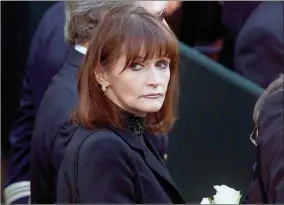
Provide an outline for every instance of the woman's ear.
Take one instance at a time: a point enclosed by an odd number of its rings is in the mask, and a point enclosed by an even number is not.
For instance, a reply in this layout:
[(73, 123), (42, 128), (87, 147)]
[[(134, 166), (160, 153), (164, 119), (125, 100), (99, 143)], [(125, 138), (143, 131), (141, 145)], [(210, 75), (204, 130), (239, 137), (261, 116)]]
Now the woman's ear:
[(101, 68), (100, 67), (96, 73), (95, 72), (95, 77), (97, 81), (101, 86), (108, 87), (109, 85), (107, 71), (105, 69)]

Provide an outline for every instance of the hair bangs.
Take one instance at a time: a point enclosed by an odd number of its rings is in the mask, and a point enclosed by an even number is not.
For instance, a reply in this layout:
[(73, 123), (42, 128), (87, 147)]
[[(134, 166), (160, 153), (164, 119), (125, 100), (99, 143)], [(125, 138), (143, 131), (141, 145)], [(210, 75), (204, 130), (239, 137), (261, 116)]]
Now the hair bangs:
[[(105, 34), (101, 38), (103, 48), (101, 52), (100, 62), (108, 68), (112, 68), (117, 63), (118, 59), (124, 55), (126, 59), (125, 64), (125, 68), (129, 66), (132, 63), (138, 61), (143, 61), (155, 58), (165, 57), (169, 58), (171, 62), (176, 62), (178, 57), (177, 39), (173, 32), (155, 16), (151, 14), (152, 16), (139, 15), (130, 12), (130, 15), (125, 14), (119, 21), (114, 16), (111, 21), (104, 25)], [(134, 12), (144, 12), (138, 9)]]
[(127, 20), (130, 22), (125, 22), (125, 28), (128, 32), (124, 32), (124, 35), (122, 39), (123, 45), (120, 53), (125, 53), (126, 57), (126, 67), (132, 63), (136, 61), (143, 61), (148, 60), (154, 58), (159, 58), (164, 57), (168, 58), (172, 61), (176, 61), (178, 57), (177, 41), (175, 36), (169, 28), (159, 22), (154, 21), (151, 19), (147, 21), (139, 19), (134, 20)]

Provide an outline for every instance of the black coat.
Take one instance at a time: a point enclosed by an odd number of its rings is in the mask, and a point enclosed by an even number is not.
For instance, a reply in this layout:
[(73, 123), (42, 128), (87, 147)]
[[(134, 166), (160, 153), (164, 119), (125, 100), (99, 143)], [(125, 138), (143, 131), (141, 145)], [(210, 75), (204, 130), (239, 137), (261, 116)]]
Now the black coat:
[(121, 131), (114, 129), (90, 131), (79, 128), (68, 146), (58, 175), (57, 196), (57, 203), (141, 203), (185, 203), (171, 178), (169, 173), (159, 155), (148, 139), (155, 136), (144, 133), (145, 145), (140, 138), (135, 136), (129, 130)]

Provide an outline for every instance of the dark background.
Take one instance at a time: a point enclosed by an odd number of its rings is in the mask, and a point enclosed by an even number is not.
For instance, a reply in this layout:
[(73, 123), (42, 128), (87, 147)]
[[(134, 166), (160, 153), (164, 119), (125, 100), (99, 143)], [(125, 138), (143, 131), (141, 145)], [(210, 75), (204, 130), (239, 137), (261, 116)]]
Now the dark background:
[(1, 105), (1, 135), (2, 153), (6, 155), (9, 153), (8, 135), (11, 127), (11, 123), (18, 107), (20, 95), (22, 79), (24, 76), (29, 49), (30, 42), (40, 20), (45, 10), (55, 2), (27, 2), (29, 1), (17, 2), (1, 1), (1, 68), (1, 96), (2, 100)]

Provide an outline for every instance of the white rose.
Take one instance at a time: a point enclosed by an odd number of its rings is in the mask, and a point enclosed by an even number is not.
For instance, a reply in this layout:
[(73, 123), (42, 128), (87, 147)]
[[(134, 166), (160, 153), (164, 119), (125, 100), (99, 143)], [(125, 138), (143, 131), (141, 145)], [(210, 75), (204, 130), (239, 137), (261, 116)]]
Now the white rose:
[(229, 187), (225, 185), (220, 185), (222, 186), (214, 186), (214, 189), (218, 192), (213, 196), (215, 204), (239, 204), (241, 196), (240, 191), (237, 191), (232, 188)]
[(203, 198), (201, 202), (201, 204), (211, 204), (210, 200), (208, 199), (210, 198)]

